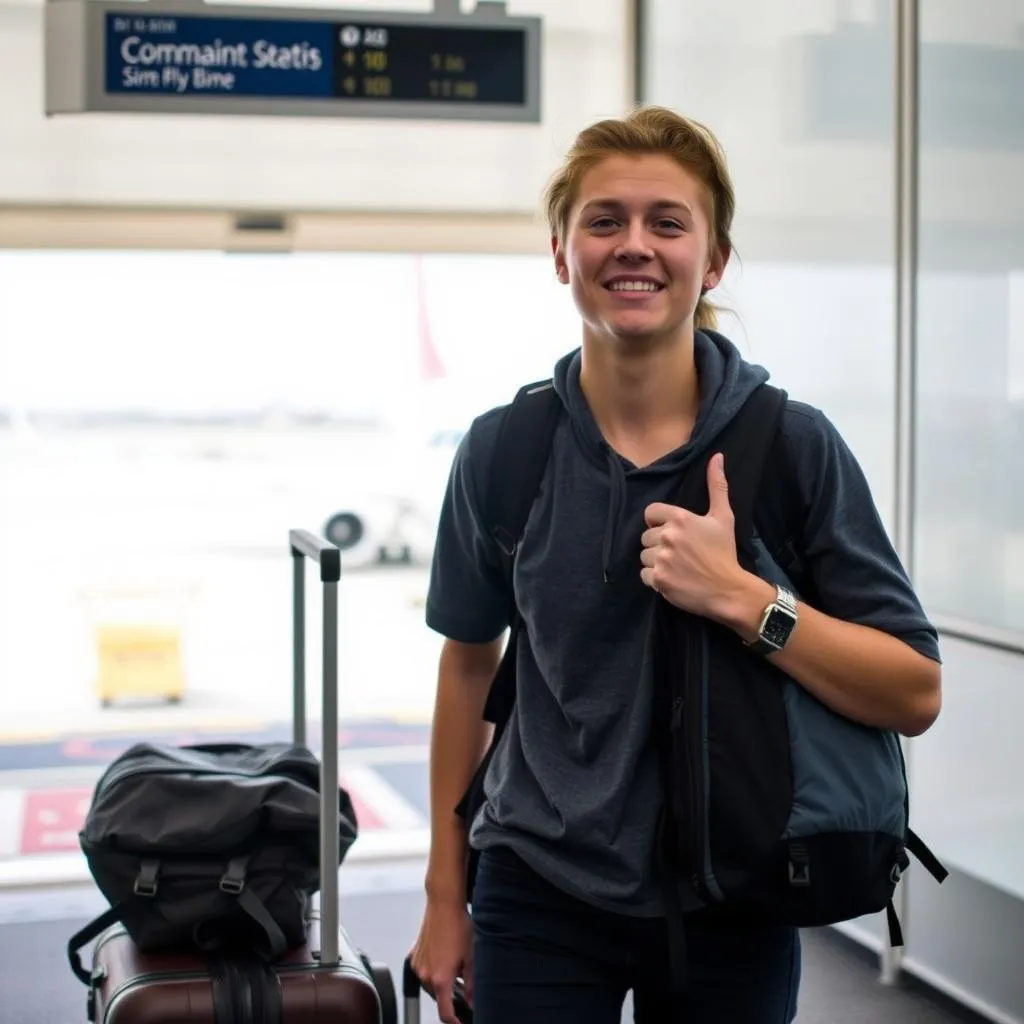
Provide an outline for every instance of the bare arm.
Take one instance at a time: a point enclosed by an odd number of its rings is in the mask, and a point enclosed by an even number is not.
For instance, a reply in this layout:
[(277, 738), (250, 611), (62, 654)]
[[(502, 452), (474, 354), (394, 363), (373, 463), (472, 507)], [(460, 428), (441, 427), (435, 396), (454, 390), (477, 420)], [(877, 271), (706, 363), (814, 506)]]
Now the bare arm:
[(489, 643), (473, 644), (447, 639), (442, 648), (431, 738), (429, 771), (431, 836), (425, 883), (428, 899), (465, 904), (465, 866), (468, 849), (464, 823), (454, 812), (486, 750), (493, 728), (481, 719), (489, 687), (501, 658), (502, 642), (500, 638)]
[[(927, 730), (937, 718), (941, 704), (941, 669), (938, 663), (918, 652), (898, 638), (876, 629), (835, 619), (801, 602), (799, 606), (799, 621), (783, 651), (770, 655), (770, 660), (832, 709), (858, 722), (915, 737)], [(736, 596), (720, 619), (748, 641), (755, 637), (762, 612), (775, 595), (775, 587), (756, 577), (745, 573)]]

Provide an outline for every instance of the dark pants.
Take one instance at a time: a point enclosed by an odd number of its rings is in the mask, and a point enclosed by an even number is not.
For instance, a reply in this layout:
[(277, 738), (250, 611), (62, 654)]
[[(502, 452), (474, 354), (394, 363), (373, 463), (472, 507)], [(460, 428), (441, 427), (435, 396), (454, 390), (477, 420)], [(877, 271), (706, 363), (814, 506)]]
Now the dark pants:
[(689, 917), (687, 921), (688, 982), (684, 996), (670, 996), (668, 936), (665, 919), (630, 918), (591, 907), (547, 883), (508, 850), (495, 849), (481, 855), (473, 896), (474, 947), (473, 956), (474, 1022), (482, 1024), (619, 1024), (626, 993), (632, 990), (636, 1024), (788, 1024), (795, 1018), (800, 972), (800, 944), (797, 929)]

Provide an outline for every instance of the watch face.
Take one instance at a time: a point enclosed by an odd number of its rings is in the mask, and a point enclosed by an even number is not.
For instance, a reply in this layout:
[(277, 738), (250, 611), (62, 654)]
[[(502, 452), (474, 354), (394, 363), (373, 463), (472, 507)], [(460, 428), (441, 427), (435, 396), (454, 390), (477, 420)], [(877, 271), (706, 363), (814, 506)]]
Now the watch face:
[(784, 646), (795, 625), (794, 617), (777, 608), (771, 611), (765, 623), (761, 634), (766, 641), (778, 647)]

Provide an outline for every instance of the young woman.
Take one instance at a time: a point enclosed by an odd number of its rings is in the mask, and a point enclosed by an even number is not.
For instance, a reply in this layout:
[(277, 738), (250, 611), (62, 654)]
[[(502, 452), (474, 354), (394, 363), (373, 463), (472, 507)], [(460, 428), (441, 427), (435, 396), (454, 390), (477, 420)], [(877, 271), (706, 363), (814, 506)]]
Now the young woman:
[[(501, 409), (476, 418), (455, 459), (440, 521), (426, 614), (428, 624), (445, 636), (434, 715), (430, 775), (432, 814), (424, 919), (411, 955), (415, 971), (437, 999), (442, 1021), (454, 1021), (450, 992), (455, 976), (466, 978), (479, 1024), (618, 1024), (625, 992), (633, 990), (637, 1021), (700, 1024), (780, 1024), (794, 1018), (801, 960), (797, 930), (700, 913), (687, 920), (688, 982), (683, 996), (671, 991), (665, 910), (651, 869), (660, 785), (650, 738), (651, 693), (642, 671), (646, 625), (655, 593), (754, 642), (777, 588), (739, 566), (726, 471), (712, 441), (768, 374), (750, 363), (720, 334), (707, 296), (720, 282), (730, 256), (734, 195), (722, 149), (707, 128), (662, 108), (649, 108), (584, 129), (548, 190), (547, 203), (555, 270), (572, 295), (581, 319), (582, 343), (556, 364), (553, 383), (563, 406), (544, 480), (516, 554), (514, 593), (526, 627), (517, 662), (516, 707), (486, 776), (486, 804), (467, 830), (454, 811), (489, 740), (480, 714), (501, 653), (510, 602), (496, 544), (482, 523), (481, 506)], [(766, 656), (831, 709), (866, 724), (916, 736), (930, 726), (940, 710), (938, 643), (881, 524), (864, 476), (841, 436), (819, 410), (790, 400), (781, 427), (808, 514), (801, 543), (816, 585), (817, 607), (797, 603), (797, 622), (782, 649)], [(682, 470), (695, 459), (708, 460), (709, 512), (700, 517), (672, 504)], [(469, 846), (481, 852), (469, 916), (464, 870)]]

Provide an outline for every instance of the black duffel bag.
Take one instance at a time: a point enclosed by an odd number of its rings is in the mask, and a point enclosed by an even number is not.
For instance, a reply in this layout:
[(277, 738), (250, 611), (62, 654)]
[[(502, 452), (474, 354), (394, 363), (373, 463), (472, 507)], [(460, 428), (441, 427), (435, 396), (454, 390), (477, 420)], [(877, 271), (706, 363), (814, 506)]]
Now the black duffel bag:
[[(305, 942), (311, 897), (319, 888), (320, 764), (307, 748), (289, 744), (164, 746), (140, 742), (119, 756), (99, 779), (79, 839), (92, 875), (112, 907), (69, 939), (68, 953), (72, 968), (82, 981), (90, 982), (78, 951), (118, 920), (142, 951), (254, 952), (270, 961)], [(339, 863), (357, 837), (357, 823), (349, 794), (339, 787)]]

